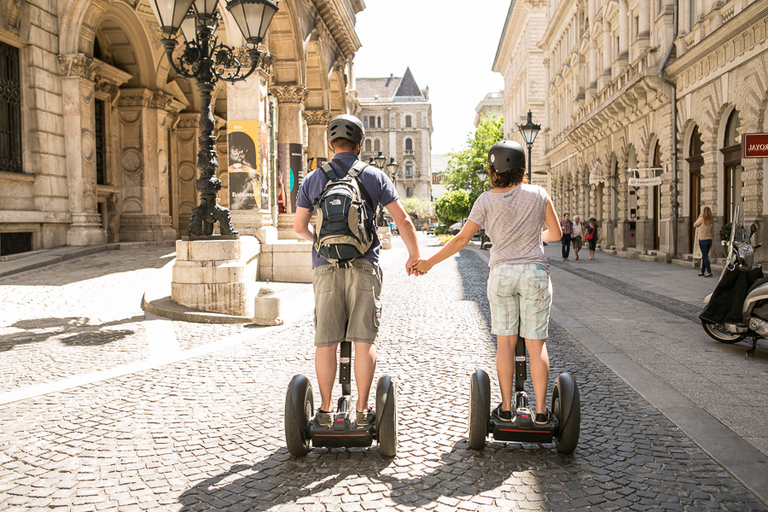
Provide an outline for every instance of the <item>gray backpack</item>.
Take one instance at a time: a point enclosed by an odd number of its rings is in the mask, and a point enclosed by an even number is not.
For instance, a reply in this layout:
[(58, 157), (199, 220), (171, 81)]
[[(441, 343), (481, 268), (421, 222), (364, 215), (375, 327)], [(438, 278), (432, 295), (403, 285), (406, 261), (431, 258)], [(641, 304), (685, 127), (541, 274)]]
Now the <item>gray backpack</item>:
[(373, 204), (358, 176), (368, 165), (359, 160), (350, 168), (339, 161), (333, 161), (348, 173), (341, 177), (328, 162), (320, 168), (329, 179), (319, 197), (313, 202), (316, 215), (314, 234), (314, 246), (320, 256), (332, 263), (344, 262), (363, 257), (373, 243), (373, 234), (366, 224), (367, 215), (365, 201)]

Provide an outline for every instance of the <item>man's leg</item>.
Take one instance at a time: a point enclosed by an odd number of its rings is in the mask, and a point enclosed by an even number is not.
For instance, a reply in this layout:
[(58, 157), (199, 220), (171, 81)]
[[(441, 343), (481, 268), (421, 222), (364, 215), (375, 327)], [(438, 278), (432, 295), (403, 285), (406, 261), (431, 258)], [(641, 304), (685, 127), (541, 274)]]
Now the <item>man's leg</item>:
[(501, 411), (513, 411), (512, 402), (514, 375), (515, 348), (518, 339), (518, 335), (508, 336), (503, 336), (497, 335), (497, 359), (496, 357), (497, 372), (502, 398)]
[(536, 413), (545, 413), (547, 409), (546, 404), (548, 378), (550, 367), (548, 355), (545, 340), (536, 340), (526, 339), (526, 346), (529, 354), (530, 364), (530, 370), (536, 401)]
[(375, 345), (371, 343), (356, 342), (354, 345), (354, 362), (355, 380), (358, 392), (356, 408), (357, 412), (365, 412), (368, 408), (368, 403), (370, 391), (374, 375), (376, 363), (376, 352)]
[(332, 400), (332, 395), (333, 387), (336, 375), (336, 367), (337, 361), (336, 356), (337, 348), (337, 344), (329, 346), (316, 347), (315, 363), (318, 382), (321, 399), (321, 409), (326, 412), (330, 412), (334, 410)]

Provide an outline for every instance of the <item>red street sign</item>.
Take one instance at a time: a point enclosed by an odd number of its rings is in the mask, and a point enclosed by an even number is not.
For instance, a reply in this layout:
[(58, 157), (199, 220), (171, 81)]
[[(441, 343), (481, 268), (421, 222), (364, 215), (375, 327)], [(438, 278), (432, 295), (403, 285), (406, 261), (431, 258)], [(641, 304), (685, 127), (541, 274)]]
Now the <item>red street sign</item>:
[(742, 152), (742, 158), (763, 158), (768, 157), (768, 134), (742, 134), (741, 146)]

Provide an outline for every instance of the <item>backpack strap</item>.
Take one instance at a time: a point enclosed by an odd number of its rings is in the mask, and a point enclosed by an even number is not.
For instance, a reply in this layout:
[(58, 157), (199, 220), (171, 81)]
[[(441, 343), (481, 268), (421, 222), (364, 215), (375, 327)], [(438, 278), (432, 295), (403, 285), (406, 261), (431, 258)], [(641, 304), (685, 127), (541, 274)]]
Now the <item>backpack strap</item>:
[(368, 164), (360, 160), (356, 161), (351, 168), (346, 165), (338, 159), (334, 159), (333, 162), (334, 162), (356, 180), (364, 197), (365, 200), (372, 209), (373, 202), (365, 187), (359, 178), (359, 174), (366, 168), (368, 167)]
[[(328, 163), (324, 163), (320, 168), (324, 173), (329, 180), (331, 181), (339, 179), (341, 176), (338, 175), (336, 170)], [(334, 160), (338, 165), (338, 161)]]

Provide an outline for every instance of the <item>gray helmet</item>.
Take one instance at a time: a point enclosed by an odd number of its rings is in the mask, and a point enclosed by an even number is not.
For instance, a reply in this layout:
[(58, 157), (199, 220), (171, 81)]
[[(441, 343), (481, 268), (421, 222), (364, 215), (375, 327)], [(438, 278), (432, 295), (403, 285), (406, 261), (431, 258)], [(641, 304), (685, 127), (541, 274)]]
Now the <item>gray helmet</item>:
[(510, 172), (526, 168), (525, 154), (521, 145), (517, 142), (513, 141), (503, 140), (493, 145), (488, 152), (488, 164), (493, 166), (497, 173), (501, 173)]
[(341, 138), (349, 140), (354, 143), (361, 143), (365, 135), (363, 124), (357, 117), (347, 114), (342, 114), (331, 120), (328, 126), (328, 140), (331, 141)]

